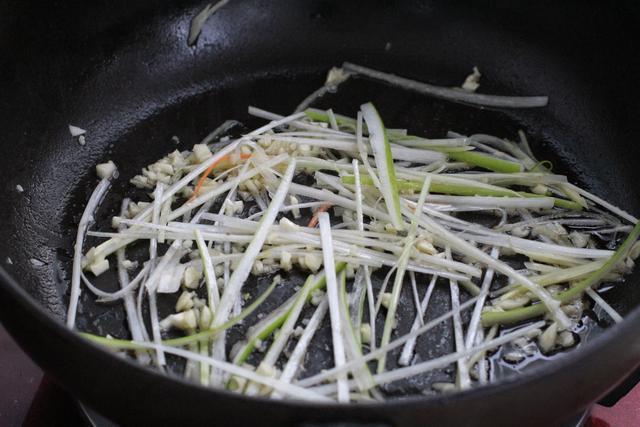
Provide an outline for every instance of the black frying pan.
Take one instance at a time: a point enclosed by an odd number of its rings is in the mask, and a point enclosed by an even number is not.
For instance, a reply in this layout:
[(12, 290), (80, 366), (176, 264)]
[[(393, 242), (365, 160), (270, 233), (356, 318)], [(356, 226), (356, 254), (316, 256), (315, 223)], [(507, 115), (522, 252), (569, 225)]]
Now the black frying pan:
[[(551, 100), (547, 108), (525, 111), (483, 110), (437, 101), (358, 79), (341, 97), (321, 101), (351, 113), (362, 102), (373, 101), (392, 125), (435, 136), (451, 128), (460, 132), (491, 133), (507, 137), (522, 127), (531, 137), (535, 151), (580, 184), (633, 213), (640, 213), (637, 159), (640, 155), (636, 137), (640, 136), (637, 76), (640, 72), (634, 35), (638, 22), (637, 8), (621, 3), (585, 5), (575, 3), (533, 2), (511, 6), (510, 1), (451, 5), (447, 2), (232, 1), (207, 23), (195, 49), (185, 46), (190, 18), (207, 2), (186, 2), (182, 5), (148, 1), (119, 1), (5, 2), (0, 6), (0, 181), (3, 185), (0, 230), (0, 315), (5, 326), (44, 369), (89, 405), (125, 424), (161, 424), (282, 425), (347, 421), (373, 425), (407, 425), (540, 424), (570, 416), (605, 393), (640, 362), (640, 352), (637, 274), (608, 294), (611, 305), (626, 316), (625, 322), (544, 364), (490, 386), (453, 395), (418, 397), (365, 406), (332, 406), (252, 399), (204, 388), (161, 375), (114, 356), (86, 342), (63, 327), (72, 238), (82, 208), (94, 183), (93, 165), (112, 157), (123, 171), (122, 182), (152, 160), (175, 147), (170, 137), (177, 134), (187, 148), (226, 118), (244, 118), (249, 103), (286, 114), (322, 82), (327, 68), (346, 60), (438, 84), (456, 86), (475, 64), (483, 71), (482, 90), (488, 93), (549, 95)], [(79, 147), (65, 129), (70, 122), (88, 128), (87, 146)], [(107, 310), (87, 303), (79, 318), (89, 326)]]

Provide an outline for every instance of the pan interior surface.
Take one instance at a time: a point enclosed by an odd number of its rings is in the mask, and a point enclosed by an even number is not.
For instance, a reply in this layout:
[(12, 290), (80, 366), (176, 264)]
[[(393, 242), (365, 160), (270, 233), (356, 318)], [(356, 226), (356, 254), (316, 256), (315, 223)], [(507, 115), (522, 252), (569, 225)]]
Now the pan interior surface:
[[(627, 141), (639, 129), (628, 121), (637, 107), (615, 95), (629, 86), (626, 72), (603, 88), (592, 85), (611, 78), (606, 66), (592, 63), (584, 45), (616, 43), (624, 50), (629, 43), (610, 34), (610, 40), (582, 40), (548, 21), (537, 21), (541, 28), (534, 28), (512, 9), (512, 21), (498, 30), (488, 12), (441, 5), (427, 7), (409, 1), (400, 13), (390, 6), (373, 9), (373, 18), (365, 22), (352, 21), (358, 5), (303, 2), (266, 12), (268, 2), (257, 2), (255, 9), (232, 3), (210, 19), (196, 47), (188, 48), (185, 41), (189, 18), (201, 7), (165, 7), (139, 24), (136, 15), (94, 29), (85, 36), (69, 34), (75, 49), (62, 51), (62, 41), (47, 40), (16, 66), (24, 81), (36, 81), (23, 104), (16, 107), (19, 114), (8, 135), (24, 145), (18, 152), (6, 144), (0, 148), (5, 167), (2, 174), (7, 202), (13, 208), (3, 213), (5, 239), (0, 242), (0, 260), (12, 259), (3, 266), (40, 302), (61, 319), (65, 314), (75, 231), (85, 203), (96, 182), (94, 165), (113, 159), (121, 173), (102, 206), (96, 228), (109, 228), (102, 219), (116, 212), (133, 176), (143, 167), (175, 149), (189, 149), (226, 119), (239, 119), (248, 130), (262, 124), (246, 115), (249, 104), (285, 115), (310, 93), (323, 84), (327, 69), (346, 60), (442, 86), (459, 86), (474, 65), (483, 72), (482, 93), (549, 95), (549, 107), (524, 111), (481, 109), (425, 97), (361, 78), (354, 78), (314, 105), (353, 117), (359, 105), (370, 100), (377, 106), (387, 125), (437, 139), (450, 130), (465, 134), (482, 133), (515, 139), (520, 128), (527, 134), (535, 154), (554, 163), (554, 170), (633, 214), (640, 212), (640, 188), (636, 185), (639, 146)], [(124, 313), (120, 306), (99, 305), (86, 290), (80, 299), (79, 328), (98, 333), (126, 337)], [(624, 316), (640, 301), (636, 272), (606, 294), (607, 301)], [(428, 359), (452, 351), (451, 330), (446, 324), (418, 343), (418, 355)], [(419, 392), (433, 381), (452, 381), (453, 371), (441, 370), (409, 383), (397, 384), (386, 391), (394, 397)], [(315, 345), (318, 350), (310, 364), (314, 370), (327, 369), (329, 332), (322, 330)], [(448, 288), (438, 287), (428, 319), (449, 311)], [(400, 313), (398, 330), (408, 330), (414, 315), (410, 292), (403, 292), (402, 306), (410, 308)], [(66, 130), (69, 123), (87, 129), (87, 146), (79, 146)], [(607, 317), (595, 314), (582, 335), (597, 334)], [(33, 70), (37, 55), (48, 49), (61, 54)], [(258, 293), (268, 285), (266, 278), (247, 285)], [(402, 25), (404, 32), (377, 31), (382, 26)], [(273, 296), (273, 304), (289, 295), (283, 286)], [(94, 283), (113, 291), (106, 276)], [(497, 361), (496, 372), (515, 372)], [(302, 277), (290, 277), (286, 286), (300, 284)], [(423, 294), (427, 280), (419, 280), (419, 292)], [(26, 190), (22, 194), (14, 190), (18, 184)], [(173, 304), (166, 300), (165, 311)]]

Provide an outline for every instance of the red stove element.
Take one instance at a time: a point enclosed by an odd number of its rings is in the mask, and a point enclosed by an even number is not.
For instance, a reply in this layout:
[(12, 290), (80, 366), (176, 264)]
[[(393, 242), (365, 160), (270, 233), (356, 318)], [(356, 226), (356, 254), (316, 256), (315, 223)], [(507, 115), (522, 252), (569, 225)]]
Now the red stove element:
[(625, 396), (618, 401), (613, 407), (609, 408), (599, 405), (594, 405), (589, 422), (587, 423), (587, 427), (623, 427), (640, 425), (640, 384), (638, 384)]
[(48, 378), (42, 372), (22, 351), (0, 324), (0, 426), (7, 427), (38, 427), (65, 426), (74, 427), (87, 425), (72, 397)]
[(43, 376), (40, 370), (19, 348), (13, 340), (0, 325), (0, 425), (7, 426), (18, 426), (22, 424), (31, 405), (33, 398), (37, 391)]
[[(40, 370), (20, 349), (0, 324), (0, 426), (48, 427), (55, 426), (73, 427), (91, 425), (87, 419), (88, 414), (83, 414), (77, 402), (65, 391), (44, 375)], [(640, 425), (640, 383), (634, 389), (610, 408), (595, 404), (585, 427), (623, 427)]]

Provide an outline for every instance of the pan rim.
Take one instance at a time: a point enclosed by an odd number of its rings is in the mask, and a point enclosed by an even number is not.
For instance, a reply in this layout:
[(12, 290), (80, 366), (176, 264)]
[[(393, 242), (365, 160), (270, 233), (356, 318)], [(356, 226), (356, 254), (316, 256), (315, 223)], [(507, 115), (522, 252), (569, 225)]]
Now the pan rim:
[[(307, 409), (327, 409), (347, 413), (358, 408), (383, 409), (392, 409), (400, 410), (419, 405), (455, 404), (489, 394), (503, 394), (528, 385), (540, 380), (546, 380), (572, 366), (591, 359), (600, 349), (625, 336), (631, 336), (633, 329), (640, 321), (640, 307), (634, 307), (627, 315), (621, 323), (612, 325), (603, 333), (573, 349), (566, 352), (560, 357), (510, 377), (478, 387), (449, 394), (439, 394), (418, 396), (412, 395), (383, 402), (348, 404), (313, 402), (298, 400), (277, 400), (266, 397), (241, 395), (222, 389), (209, 388), (186, 380), (180, 377), (170, 377), (152, 368), (143, 366), (128, 358), (123, 358), (99, 345), (81, 337), (78, 333), (69, 329), (48, 310), (41, 305), (25, 290), (20, 286), (13, 276), (0, 265), (0, 285), (9, 291), (18, 303), (40, 320), (46, 322), (65, 339), (78, 345), (107, 356), (115, 363), (136, 371), (140, 374), (147, 374), (157, 380), (176, 384), (197, 391), (234, 399), (240, 402), (269, 404), (302, 410)], [(617, 378), (610, 388), (624, 378)], [(640, 365), (639, 359), (630, 369)]]

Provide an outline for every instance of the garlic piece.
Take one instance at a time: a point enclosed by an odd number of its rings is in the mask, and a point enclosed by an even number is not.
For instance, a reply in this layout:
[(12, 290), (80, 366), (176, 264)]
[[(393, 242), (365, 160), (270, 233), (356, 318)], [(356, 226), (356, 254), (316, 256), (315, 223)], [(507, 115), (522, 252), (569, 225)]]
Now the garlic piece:
[(104, 179), (108, 179), (112, 177), (117, 169), (116, 165), (112, 162), (114, 161), (109, 160), (108, 162), (99, 164), (96, 167), (96, 173), (99, 178)]

